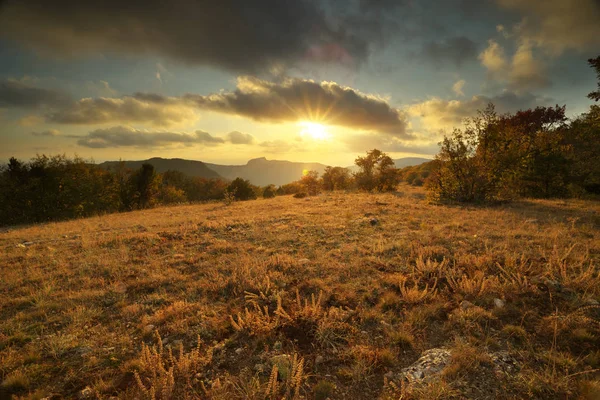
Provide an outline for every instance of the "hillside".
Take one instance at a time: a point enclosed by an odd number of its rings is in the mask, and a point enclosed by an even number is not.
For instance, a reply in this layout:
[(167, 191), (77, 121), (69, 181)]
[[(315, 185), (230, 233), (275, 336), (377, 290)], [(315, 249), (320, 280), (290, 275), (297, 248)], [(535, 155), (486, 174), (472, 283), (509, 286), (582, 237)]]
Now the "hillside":
[[(206, 163), (200, 161), (180, 159), (179, 158), (171, 159), (166, 159), (157, 157), (146, 160), (134, 161), (125, 161), (126, 168), (139, 169), (144, 163), (148, 163), (154, 166), (157, 172), (162, 173), (168, 170), (176, 170), (192, 177), (200, 177), (210, 179), (214, 179), (222, 177), (218, 173), (208, 167)], [(108, 161), (100, 164), (99, 165), (104, 168), (115, 168), (121, 161)]]
[(286, 196), (225, 205), (220, 203), (169, 207), (12, 229), (0, 233), (0, 398), (153, 399), (238, 399), (376, 399), (445, 399), (596, 398), (600, 388), (600, 277), (600, 206), (599, 202), (538, 200), (491, 207), (435, 206), (427, 203), (421, 190), (405, 186), (397, 194), (326, 194), (301, 200)]
[(252, 184), (260, 186), (265, 186), (269, 184), (282, 185), (298, 180), (303, 176), (303, 171), (314, 170), (320, 174), (325, 170), (326, 166), (319, 163), (306, 163), (277, 160), (268, 160), (265, 157), (249, 160), (246, 165), (220, 165), (207, 163), (206, 165), (220, 175), (228, 179), (234, 179), (238, 177), (249, 180)]

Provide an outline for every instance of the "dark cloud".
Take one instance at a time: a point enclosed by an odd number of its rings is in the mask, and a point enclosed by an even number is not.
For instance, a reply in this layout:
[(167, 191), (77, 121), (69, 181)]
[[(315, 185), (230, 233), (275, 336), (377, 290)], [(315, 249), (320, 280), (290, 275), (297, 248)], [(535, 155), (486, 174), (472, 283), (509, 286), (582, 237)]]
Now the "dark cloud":
[(403, 113), (389, 104), (387, 100), (377, 96), (365, 94), (348, 87), (341, 86), (333, 82), (324, 82), (318, 83), (310, 80), (296, 79), (287, 79), (278, 84), (252, 77), (239, 77), (236, 91), (205, 96), (187, 94), (184, 99), (195, 102), (200, 108), (247, 117), (258, 121), (281, 122), (300, 121), (305, 120), (358, 129), (383, 132), (406, 137), (407, 122)]
[(55, 129), (50, 129), (48, 130), (47, 130), (39, 132), (32, 132), (30, 133), (34, 136), (42, 137), (43, 136), (49, 137), (58, 136), (60, 135), (60, 131)]
[(166, 146), (173, 145), (188, 145), (201, 144), (211, 146), (222, 144), (226, 141), (221, 138), (212, 136), (211, 134), (199, 130), (192, 134), (169, 132), (151, 132), (130, 127), (124, 126), (116, 126), (105, 129), (98, 129), (91, 132), (86, 136), (80, 137), (77, 143), (82, 146), (92, 148), (134, 147), (141, 147), (145, 148)]
[(237, 131), (233, 131), (229, 133), (226, 136), (227, 141), (228, 141), (233, 144), (250, 144), (254, 143), (255, 139), (254, 138), (251, 134), (244, 133)]
[(449, 38), (442, 41), (431, 41), (424, 44), (421, 54), (421, 57), (425, 60), (432, 63), (437, 67), (441, 67), (451, 63), (459, 67), (464, 63), (477, 59), (478, 51), (477, 43), (466, 37), (460, 36), (458, 37)]
[(3, 3), (0, 19), (0, 33), (53, 54), (69, 55), (98, 52), (119, 52), (127, 54), (156, 54), (173, 58), (189, 64), (202, 64), (222, 67), (230, 70), (248, 72), (261, 72), (282, 64), (286, 65), (303, 58), (310, 47), (335, 42), (353, 57), (361, 61), (368, 53), (369, 43), (333, 22), (328, 17), (321, 2), (309, 0), (262, 0), (258, 3), (244, 0), (197, 1), (183, 0), (132, 0), (124, 2), (120, 0), (86, 1), (74, 0), (10, 0)]
[(178, 98), (170, 98), (147, 94), (139, 95), (135, 97), (127, 96), (116, 98), (85, 98), (49, 113), (46, 117), (47, 122), (66, 124), (97, 124), (121, 122), (126, 123), (149, 123), (156, 126), (167, 126), (194, 121), (197, 117), (195, 110), (188, 106)]
[(31, 86), (16, 80), (0, 80), (0, 108), (20, 108), (31, 109), (43, 107), (54, 107), (64, 105), (70, 101), (70, 97), (64, 92), (36, 87)]

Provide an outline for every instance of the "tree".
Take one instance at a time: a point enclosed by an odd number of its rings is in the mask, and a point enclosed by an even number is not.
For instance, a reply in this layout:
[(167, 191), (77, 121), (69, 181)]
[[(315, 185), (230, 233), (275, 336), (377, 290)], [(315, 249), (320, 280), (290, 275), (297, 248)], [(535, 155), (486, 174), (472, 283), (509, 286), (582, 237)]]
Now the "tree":
[(320, 190), (320, 184), (318, 176), (319, 175), (317, 171), (307, 171), (302, 177), (300, 181), (301, 184), (305, 189), (308, 195), (313, 196), (317, 195)]
[(592, 68), (594, 68), (597, 76), (598, 82), (598, 90), (597, 90), (593, 92), (589, 93), (588, 97), (593, 100), (598, 101), (600, 101), (600, 56), (597, 57), (593, 59), (589, 59), (588, 62)]
[(156, 173), (153, 165), (145, 162), (130, 178), (130, 184), (131, 184), (134, 202), (139, 210), (141, 209), (149, 207), (153, 205), (157, 194), (158, 194), (160, 181), (159, 177)]
[(442, 143), (440, 152), (436, 157), (437, 162), (428, 181), (428, 186), (435, 199), (467, 202), (480, 201), (506, 200), (519, 196), (547, 197), (566, 194), (567, 161), (564, 154), (565, 107), (540, 107), (511, 114), (498, 115), (491, 103), (485, 110), (479, 111), (477, 117), (467, 120), (463, 129), (455, 129), (450, 137), (445, 137)]
[(360, 168), (360, 171), (354, 174), (357, 185), (359, 189), (369, 191), (377, 190), (380, 191), (389, 191), (394, 190), (398, 181), (397, 172), (393, 161), (389, 156), (377, 149), (374, 149), (366, 153), (368, 154), (364, 157), (359, 157), (355, 160), (355, 164)]
[(347, 168), (337, 167), (333, 167), (327, 166), (322, 176), (322, 181), (323, 189), (328, 191), (339, 190), (344, 190), (350, 188), (352, 181), (351, 177), (350, 172)]
[(237, 200), (245, 200), (256, 199), (256, 194), (252, 186), (249, 181), (238, 177), (230, 183), (230, 184), (227, 188), (228, 193), (233, 193), (234, 198)]
[(262, 194), (263, 198), (274, 198), (276, 195), (276, 189), (275, 185), (272, 185), (272, 184), (265, 187)]

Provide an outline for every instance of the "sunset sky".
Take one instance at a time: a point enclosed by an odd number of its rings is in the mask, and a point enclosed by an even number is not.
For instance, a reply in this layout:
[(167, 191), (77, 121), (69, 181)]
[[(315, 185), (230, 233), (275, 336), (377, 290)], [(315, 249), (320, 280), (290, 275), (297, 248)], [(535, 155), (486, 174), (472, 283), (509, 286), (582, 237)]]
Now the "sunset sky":
[(591, 102), (585, 96), (595, 88), (595, 76), (586, 59), (600, 55), (600, 1), (596, 0), (354, 0), (303, 1), (299, 0), (143, 1), (7, 0), (0, 7), (0, 158), (5, 162), (11, 155), (26, 160), (38, 153), (77, 155), (97, 161), (157, 157), (177, 157), (219, 163), (240, 164), (257, 157), (350, 166), (356, 156), (376, 147), (397, 158), (408, 156), (432, 157), (443, 134), (492, 101), (502, 113), (542, 105), (566, 104), (569, 117), (585, 111)]

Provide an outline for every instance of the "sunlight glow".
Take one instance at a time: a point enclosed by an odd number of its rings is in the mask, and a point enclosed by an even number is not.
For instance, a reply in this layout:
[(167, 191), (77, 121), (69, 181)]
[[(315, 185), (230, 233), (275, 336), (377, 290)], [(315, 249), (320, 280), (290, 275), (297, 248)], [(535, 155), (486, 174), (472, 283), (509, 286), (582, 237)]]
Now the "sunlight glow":
[(330, 138), (330, 135), (325, 126), (321, 124), (313, 122), (306, 121), (302, 121), (297, 124), (303, 129), (299, 132), (301, 136), (308, 136), (314, 140), (318, 140), (322, 141)]

